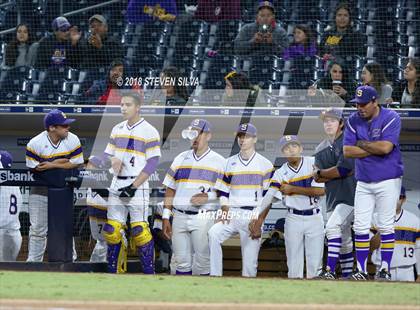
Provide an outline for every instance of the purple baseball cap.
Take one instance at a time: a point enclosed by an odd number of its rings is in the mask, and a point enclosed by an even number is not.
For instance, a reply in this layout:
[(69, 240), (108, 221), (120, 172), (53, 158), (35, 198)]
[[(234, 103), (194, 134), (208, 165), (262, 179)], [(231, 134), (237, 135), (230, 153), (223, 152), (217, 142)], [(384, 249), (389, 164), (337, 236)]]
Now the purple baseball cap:
[(71, 123), (75, 121), (75, 119), (68, 119), (66, 115), (61, 111), (57, 109), (54, 109), (45, 115), (44, 120), (44, 126), (47, 130), (49, 126), (62, 125), (70, 125)]
[(0, 152), (0, 162), (2, 166), (2, 168), (11, 168), (13, 161), (13, 159), (12, 155), (8, 152), (3, 150), (1, 151)]
[(196, 129), (203, 132), (211, 132), (212, 126), (207, 120), (203, 119), (195, 119), (191, 122), (190, 127), (190, 129)]
[(268, 8), (272, 10), (274, 14), (275, 9), (274, 11), (274, 6), (271, 1), (260, 1), (258, 7), (258, 11), (259, 11), (263, 8)]
[(64, 32), (68, 31), (71, 27), (71, 25), (67, 19), (67, 18), (66, 18), (62, 16), (55, 18), (52, 23), (52, 27), (53, 31), (60, 31)]
[(378, 98), (378, 94), (375, 88), (371, 86), (367, 85), (359, 86), (356, 90), (356, 97), (349, 102), (355, 103), (361, 105), (363, 105), (375, 100)]
[(257, 136), (257, 129), (253, 124), (249, 123), (243, 123), (238, 126), (236, 133), (237, 135), (240, 134), (247, 134), (253, 136)]
[(301, 144), (297, 136), (295, 135), (284, 135), (279, 141), (280, 150), (284, 150), (282, 149), (287, 145), (291, 143), (295, 143), (301, 145)]
[(320, 117), (323, 121), (324, 120), (326, 116), (327, 117), (335, 118), (339, 120), (343, 118), (342, 115), (342, 110), (335, 108), (329, 108), (327, 109), (322, 111), (320, 115)]

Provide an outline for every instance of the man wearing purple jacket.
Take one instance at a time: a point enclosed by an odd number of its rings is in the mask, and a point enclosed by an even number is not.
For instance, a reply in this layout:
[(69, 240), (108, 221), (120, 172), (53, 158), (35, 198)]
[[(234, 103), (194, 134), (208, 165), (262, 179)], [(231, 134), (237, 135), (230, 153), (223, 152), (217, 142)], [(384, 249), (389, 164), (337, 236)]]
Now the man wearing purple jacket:
[(356, 254), (358, 270), (351, 277), (355, 280), (368, 280), (366, 268), (369, 249), (369, 234), (373, 212), (378, 213), (378, 227), (381, 238), (381, 252), (382, 262), (377, 276), (378, 280), (391, 280), (390, 267), (394, 246), (394, 222), (396, 211), (395, 207), (398, 200), (401, 187), (401, 180), (403, 173), (403, 165), (399, 148), (399, 138), (401, 127), (401, 121), (399, 116), (395, 111), (380, 107), (377, 100), (378, 94), (372, 86), (362, 86), (357, 88), (355, 98), (351, 101), (356, 103), (357, 111), (350, 116), (347, 122), (343, 145), (344, 157), (355, 158), (355, 177), (357, 182), (354, 211), (354, 225)]

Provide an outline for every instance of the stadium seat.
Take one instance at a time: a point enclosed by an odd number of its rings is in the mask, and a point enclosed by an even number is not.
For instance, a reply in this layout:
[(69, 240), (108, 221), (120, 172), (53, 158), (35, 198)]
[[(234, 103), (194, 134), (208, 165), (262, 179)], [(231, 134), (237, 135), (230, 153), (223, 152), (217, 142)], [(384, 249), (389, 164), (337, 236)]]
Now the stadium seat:
[(178, 55), (180, 56), (176, 56), (172, 62), (172, 66), (173, 65), (179, 68), (191, 68), (195, 70), (201, 68), (202, 62), (201, 58), (193, 55)]
[(9, 70), (2, 71), (2, 73), (0, 76), (0, 89), (3, 91), (8, 91), (15, 92), (21, 90), (24, 79), (28, 76), (30, 69), (31, 68), (27, 67), (21, 66), (23, 67), (16, 67)]
[(224, 76), (228, 73), (233, 70), (238, 70), (242, 69), (242, 61), (238, 58), (234, 56), (222, 55), (219, 54), (214, 57), (205, 59), (203, 64), (202, 69), (205, 73), (200, 76), (205, 77), (202, 81), (200, 77), (200, 82), (204, 81), (204, 88), (206, 89), (215, 88), (219, 89), (225, 87), (224, 80)]

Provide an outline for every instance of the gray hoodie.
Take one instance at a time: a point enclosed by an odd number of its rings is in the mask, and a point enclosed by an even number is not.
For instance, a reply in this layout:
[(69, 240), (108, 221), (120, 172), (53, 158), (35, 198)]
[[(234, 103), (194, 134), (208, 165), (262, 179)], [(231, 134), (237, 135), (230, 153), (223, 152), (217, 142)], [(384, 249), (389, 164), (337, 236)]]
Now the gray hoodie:
[(283, 50), (288, 46), (288, 39), (286, 31), (278, 25), (276, 25), (272, 32), (273, 41), (271, 44), (263, 43), (258, 44), (254, 43), (253, 38), (258, 31), (259, 25), (255, 22), (253, 23), (247, 24), (242, 27), (234, 41), (235, 54), (246, 56), (263, 55), (276, 55), (280, 56), (283, 54)]

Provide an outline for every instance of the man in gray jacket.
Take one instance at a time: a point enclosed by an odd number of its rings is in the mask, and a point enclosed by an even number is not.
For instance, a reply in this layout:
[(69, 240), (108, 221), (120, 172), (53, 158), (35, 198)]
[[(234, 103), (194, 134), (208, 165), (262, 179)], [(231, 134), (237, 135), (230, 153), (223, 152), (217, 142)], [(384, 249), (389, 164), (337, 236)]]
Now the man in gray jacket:
[(274, 7), (270, 1), (262, 1), (259, 5), (256, 20), (256, 22), (248, 24), (242, 27), (234, 42), (235, 52), (236, 54), (245, 56), (264, 55), (276, 55), (281, 56), (284, 50), (288, 45), (288, 39), (286, 31), (283, 28), (276, 24)]

